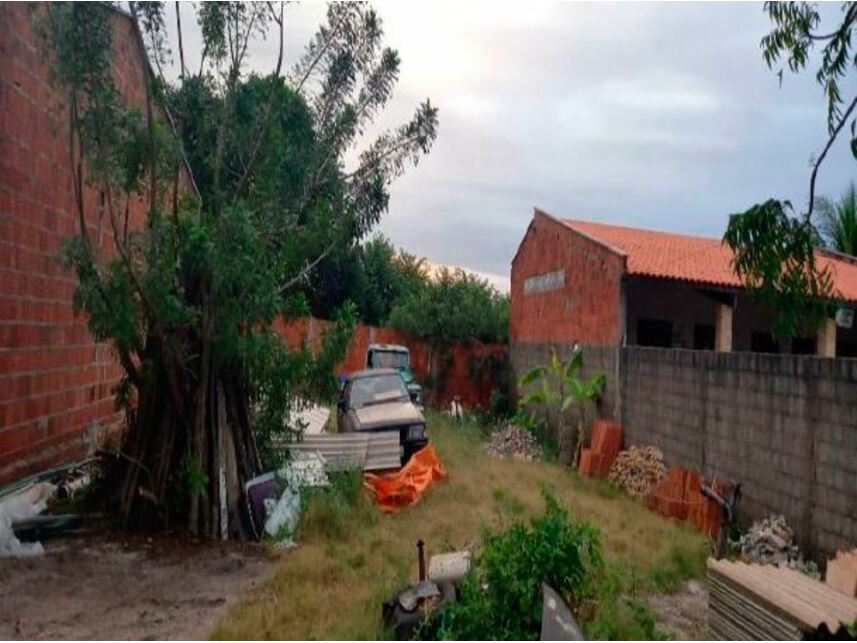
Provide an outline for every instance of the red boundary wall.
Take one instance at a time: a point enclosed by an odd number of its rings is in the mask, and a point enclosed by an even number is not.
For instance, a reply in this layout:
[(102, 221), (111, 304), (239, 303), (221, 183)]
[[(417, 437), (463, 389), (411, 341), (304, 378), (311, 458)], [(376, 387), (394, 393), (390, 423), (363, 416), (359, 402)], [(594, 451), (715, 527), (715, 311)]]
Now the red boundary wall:
[[(488, 366), (491, 360), (504, 360), (508, 357), (506, 345), (474, 343), (470, 344), (458, 344), (440, 348), (435, 357), (438, 376), (437, 389), (434, 402), (440, 406), (446, 405), (456, 396), (462, 405), (469, 408), (488, 406), (492, 391), (499, 386), (500, 373)], [(430, 381), (429, 364), (431, 348), (427, 342), (412, 338), (392, 328), (361, 325), (357, 327), (345, 358), (337, 368), (339, 375), (365, 368), (367, 347), (372, 343), (385, 343), (405, 345), (410, 351), (412, 369), (418, 382), (424, 385)], [(288, 322), (281, 322), (276, 328), (289, 346), (295, 348), (305, 345), (318, 349), (323, 332), (330, 322), (313, 318), (302, 318)]]

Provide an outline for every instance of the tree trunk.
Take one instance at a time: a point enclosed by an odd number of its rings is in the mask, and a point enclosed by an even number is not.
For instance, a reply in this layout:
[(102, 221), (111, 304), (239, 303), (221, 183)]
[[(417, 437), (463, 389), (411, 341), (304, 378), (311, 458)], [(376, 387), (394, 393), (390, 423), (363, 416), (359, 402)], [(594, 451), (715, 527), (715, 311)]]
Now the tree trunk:
[(182, 397), (193, 402), (183, 405), (192, 416), (184, 418), (177, 408), (164, 372), (148, 372), (138, 393), (136, 410), (129, 414), (129, 426), (110, 478), (115, 482), (115, 504), (127, 527), (134, 529), (160, 529), (182, 524), (192, 533), (208, 538), (227, 536), (245, 538), (250, 532), (243, 494), (244, 484), (259, 472), (260, 466), (249, 416), (247, 392), (240, 380), (228, 374), (214, 372), (204, 365), (202, 357), (197, 363), (199, 375), (182, 371)]

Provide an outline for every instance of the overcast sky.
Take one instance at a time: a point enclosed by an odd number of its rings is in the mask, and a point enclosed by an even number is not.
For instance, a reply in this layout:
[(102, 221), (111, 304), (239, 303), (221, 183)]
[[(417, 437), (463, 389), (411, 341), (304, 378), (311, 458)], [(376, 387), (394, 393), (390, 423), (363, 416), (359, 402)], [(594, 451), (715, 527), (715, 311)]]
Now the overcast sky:
[[(760, 4), (565, 4), (531, 2), (510, 4), (497, 3), (375, 2), (384, 23), (387, 44), (400, 51), (402, 80), (381, 124), (394, 125), (405, 120), (426, 96), (439, 107), (440, 133), (431, 154), (393, 185), (390, 210), (378, 229), (397, 245), (437, 263), (458, 265), (497, 276), (495, 283), (507, 286), (511, 259), (537, 205), (555, 215), (715, 236), (722, 235), (728, 215), (771, 197), (788, 199), (801, 208), (807, 200), (810, 158), (825, 144), (825, 102), (811, 70), (798, 76), (785, 75), (782, 86), (762, 60), (759, 42), (770, 26)], [(289, 53), (293, 62), (325, 13), (321, 3), (287, 6)], [(844, 140), (830, 154), (819, 177), (820, 194), (838, 195), (853, 177), (855, 166)], [(267, 70), (275, 58), (273, 41), (253, 50), (253, 65)]]

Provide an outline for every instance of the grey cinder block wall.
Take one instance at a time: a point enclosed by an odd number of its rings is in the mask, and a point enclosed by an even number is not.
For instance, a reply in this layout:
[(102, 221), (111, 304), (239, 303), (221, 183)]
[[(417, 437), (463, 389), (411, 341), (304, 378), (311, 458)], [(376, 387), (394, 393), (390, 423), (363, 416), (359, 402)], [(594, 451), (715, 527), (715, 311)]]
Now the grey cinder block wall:
[[(607, 375), (608, 387), (598, 413), (622, 422), (626, 444), (654, 444), (663, 450), (667, 462), (699, 470), (707, 477), (744, 483), (740, 517), (744, 522), (781, 512), (795, 529), (802, 545), (811, 551), (826, 553), (857, 545), (857, 360), (827, 359), (808, 356), (771, 355), (629, 347), (583, 347), (587, 370), (601, 370)], [(539, 344), (513, 345), (511, 355), (517, 376), (548, 357), (550, 346)], [(572, 347), (562, 347), (566, 355)]]

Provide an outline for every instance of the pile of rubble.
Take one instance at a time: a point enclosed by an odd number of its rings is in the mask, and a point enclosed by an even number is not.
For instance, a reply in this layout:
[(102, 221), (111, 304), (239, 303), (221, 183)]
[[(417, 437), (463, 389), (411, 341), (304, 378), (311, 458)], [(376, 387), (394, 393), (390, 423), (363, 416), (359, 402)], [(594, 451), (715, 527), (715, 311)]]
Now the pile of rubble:
[(528, 461), (542, 459), (542, 449), (534, 435), (526, 429), (518, 425), (511, 423), (497, 429), (491, 434), (486, 449), (490, 455), (514, 457)]
[(633, 496), (647, 496), (651, 491), (666, 474), (666, 468), (661, 450), (653, 446), (637, 447), (632, 445), (629, 449), (620, 452), (611, 466), (609, 473), (609, 480), (622, 487), (628, 493)]
[(749, 530), (734, 544), (740, 551), (740, 556), (749, 562), (763, 564), (771, 564), (796, 570), (816, 579), (821, 578), (816, 562), (804, 560), (800, 552), (792, 530), (787, 524), (784, 515), (774, 515), (754, 523)]

